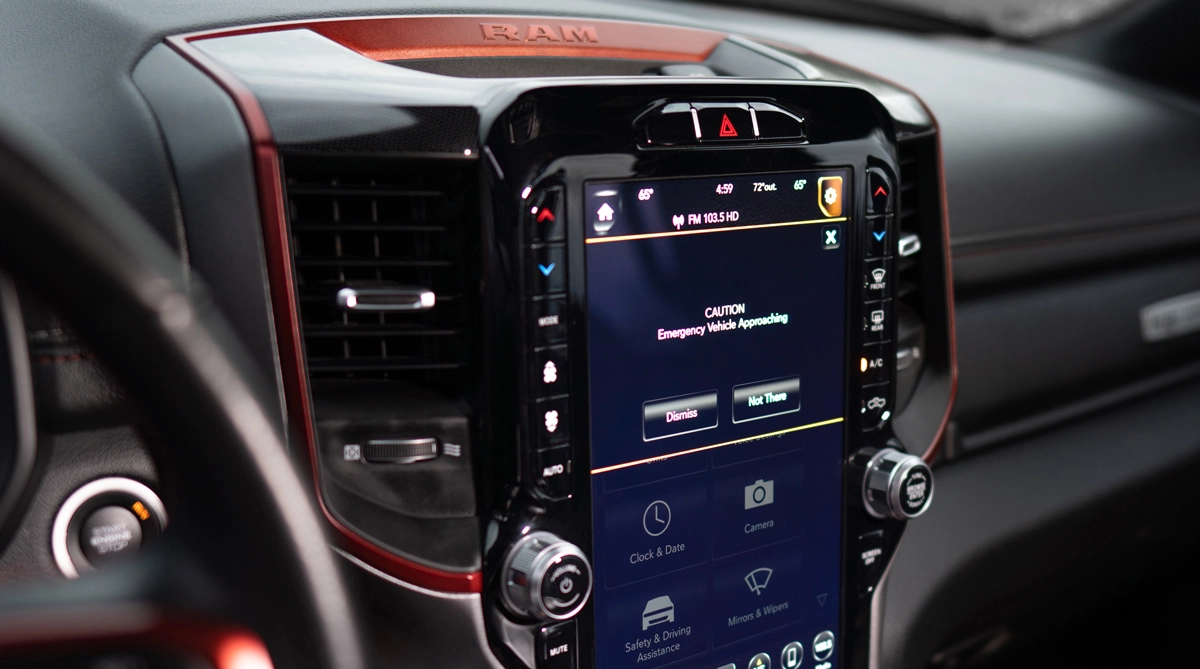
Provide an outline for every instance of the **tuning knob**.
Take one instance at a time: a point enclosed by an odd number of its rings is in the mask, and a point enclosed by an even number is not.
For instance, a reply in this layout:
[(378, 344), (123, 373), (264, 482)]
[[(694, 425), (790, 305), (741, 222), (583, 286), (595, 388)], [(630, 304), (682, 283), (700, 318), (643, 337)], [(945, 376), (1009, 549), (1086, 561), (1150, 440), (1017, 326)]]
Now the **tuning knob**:
[(933, 493), (933, 477), (930, 468), (917, 456), (906, 454), (892, 448), (885, 448), (875, 453), (867, 464), (863, 487), (863, 502), (869, 514), (880, 519), (890, 517), (900, 520), (907, 520), (921, 515), (928, 509)]
[(565, 620), (577, 614), (586, 603), (592, 588), (592, 570), (589, 561), (578, 547), (548, 532), (533, 532), (521, 538), (509, 551), (503, 565), (503, 577), (502, 600), (512, 613), (544, 620)]

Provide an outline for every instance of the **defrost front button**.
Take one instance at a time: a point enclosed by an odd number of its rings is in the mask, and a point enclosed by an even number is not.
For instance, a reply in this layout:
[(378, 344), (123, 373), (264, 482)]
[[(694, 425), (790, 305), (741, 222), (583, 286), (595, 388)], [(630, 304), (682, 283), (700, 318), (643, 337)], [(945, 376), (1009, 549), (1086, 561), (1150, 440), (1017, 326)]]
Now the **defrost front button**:
[(883, 299), (891, 295), (892, 270), (893, 264), (891, 259), (883, 259), (869, 260), (864, 263), (864, 281), (863, 288), (865, 300), (876, 300)]

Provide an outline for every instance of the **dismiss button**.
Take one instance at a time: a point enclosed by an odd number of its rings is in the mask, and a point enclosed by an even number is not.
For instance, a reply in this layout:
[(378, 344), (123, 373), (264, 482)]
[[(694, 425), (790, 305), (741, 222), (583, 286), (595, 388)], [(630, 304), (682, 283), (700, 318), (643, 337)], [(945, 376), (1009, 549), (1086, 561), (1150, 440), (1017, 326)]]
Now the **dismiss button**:
[(646, 442), (714, 428), (718, 426), (718, 396), (716, 390), (650, 401), (643, 403), (643, 438)]
[(736, 386), (733, 390), (733, 423), (741, 423), (784, 414), (800, 411), (800, 377), (796, 376)]

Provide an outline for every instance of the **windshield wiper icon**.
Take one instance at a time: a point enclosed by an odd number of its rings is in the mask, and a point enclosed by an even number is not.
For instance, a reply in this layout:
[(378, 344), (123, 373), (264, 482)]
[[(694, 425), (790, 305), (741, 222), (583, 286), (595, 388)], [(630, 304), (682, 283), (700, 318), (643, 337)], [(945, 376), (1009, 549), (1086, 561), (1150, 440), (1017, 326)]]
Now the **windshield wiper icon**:
[(772, 569), (764, 567), (754, 570), (746, 575), (744, 579), (751, 591), (758, 595), (767, 587), (770, 578), (773, 573)]

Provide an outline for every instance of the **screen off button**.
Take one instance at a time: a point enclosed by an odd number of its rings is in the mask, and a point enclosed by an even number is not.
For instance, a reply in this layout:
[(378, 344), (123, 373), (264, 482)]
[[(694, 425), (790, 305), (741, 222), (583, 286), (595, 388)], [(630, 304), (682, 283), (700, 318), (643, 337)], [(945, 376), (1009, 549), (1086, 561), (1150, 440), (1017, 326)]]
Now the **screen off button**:
[(651, 441), (714, 428), (718, 426), (718, 411), (717, 390), (644, 402), (643, 407), (643, 441)]
[(784, 414), (800, 411), (800, 377), (796, 376), (735, 386), (733, 390), (733, 423), (741, 423)]

